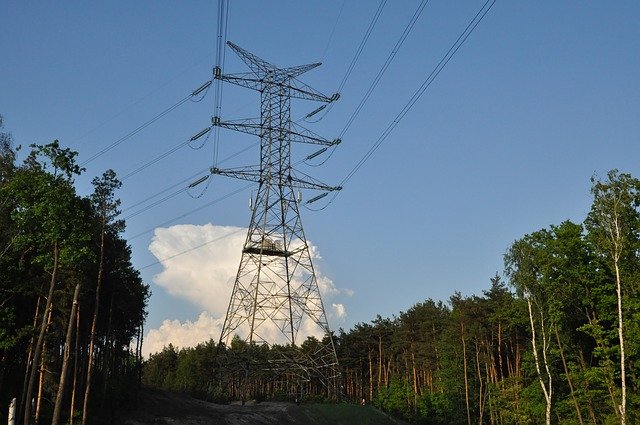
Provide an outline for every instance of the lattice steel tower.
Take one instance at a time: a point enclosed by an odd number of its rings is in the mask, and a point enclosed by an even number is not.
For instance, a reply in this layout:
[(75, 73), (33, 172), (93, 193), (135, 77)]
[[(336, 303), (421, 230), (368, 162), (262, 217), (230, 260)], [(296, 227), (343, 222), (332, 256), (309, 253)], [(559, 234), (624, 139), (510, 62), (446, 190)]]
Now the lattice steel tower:
[[(235, 334), (250, 344), (285, 344), (292, 347), (277, 361), (261, 368), (296, 373), (300, 379), (319, 379), (335, 394), (338, 372), (336, 354), (311, 257), (310, 251), (303, 229), (299, 210), (300, 200), (295, 190), (306, 189), (318, 189), (326, 192), (309, 201), (341, 188), (326, 185), (294, 169), (291, 159), (292, 142), (325, 145), (323, 149), (336, 144), (340, 140), (328, 141), (291, 121), (291, 99), (296, 98), (329, 103), (337, 99), (339, 95), (325, 96), (295, 78), (321, 64), (317, 63), (287, 68), (278, 68), (228, 41), (230, 47), (250, 69), (249, 73), (223, 75), (219, 68), (214, 69), (214, 78), (260, 92), (260, 118), (232, 121), (221, 121), (219, 117), (212, 117), (212, 125), (258, 136), (260, 140), (260, 165), (226, 169), (212, 168), (211, 173), (257, 182), (258, 188), (252, 203), (252, 213), (239, 267), (219, 342), (229, 345)], [(304, 352), (299, 347), (309, 333), (317, 336), (320, 343)]]

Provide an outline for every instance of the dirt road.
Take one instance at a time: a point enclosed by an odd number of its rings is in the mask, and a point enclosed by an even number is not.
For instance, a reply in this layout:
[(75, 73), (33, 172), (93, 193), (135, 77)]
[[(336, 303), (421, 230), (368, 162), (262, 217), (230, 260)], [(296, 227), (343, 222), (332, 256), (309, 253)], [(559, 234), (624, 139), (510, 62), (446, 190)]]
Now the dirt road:
[(275, 402), (248, 403), (216, 404), (195, 399), (186, 395), (164, 391), (145, 389), (141, 391), (137, 410), (108, 422), (127, 425), (251, 425), (255, 424), (262, 425), (390, 425), (406, 424), (390, 417), (372, 407), (347, 404), (305, 404), (297, 405), (293, 403)]

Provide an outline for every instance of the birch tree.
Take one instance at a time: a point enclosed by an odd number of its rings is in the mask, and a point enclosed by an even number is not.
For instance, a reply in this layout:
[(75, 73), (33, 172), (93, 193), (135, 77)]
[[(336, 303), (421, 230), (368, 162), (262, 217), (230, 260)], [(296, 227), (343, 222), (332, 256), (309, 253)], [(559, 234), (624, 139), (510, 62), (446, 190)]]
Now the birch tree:
[(625, 425), (627, 418), (627, 376), (626, 365), (624, 312), (625, 308), (625, 292), (631, 290), (631, 276), (638, 273), (638, 255), (640, 227), (640, 182), (628, 174), (620, 173), (616, 170), (611, 170), (604, 181), (592, 177), (591, 192), (593, 196), (593, 202), (591, 210), (585, 223), (597, 252), (613, 270), (616, 299), (617, 336), (619, 348), (620, 382), (620, 396), (618, 410), (621, 424)]

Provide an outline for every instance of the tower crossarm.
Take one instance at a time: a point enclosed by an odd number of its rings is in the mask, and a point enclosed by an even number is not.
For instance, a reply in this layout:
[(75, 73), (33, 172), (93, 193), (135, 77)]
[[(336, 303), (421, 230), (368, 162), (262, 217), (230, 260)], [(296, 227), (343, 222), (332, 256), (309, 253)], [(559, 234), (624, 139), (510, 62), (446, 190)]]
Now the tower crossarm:
[(326, 191), (338, 191), (343, 188), (340, 186), (330, 186), (311, 177), (301, 172), (297, 171), (297, 173), (301, 174), (305, 177), (300, 177), (292, 174), (290, 177), (291, 186), (296, 188), (303, 189), (310, 189)]
[(246, 167), (235, 168), (229, 169), (222, 169), (215, 167), (210, 168), (210, 173), (212, 174), (221, 175), (234, 178), (255, 182), (260, 182), (261, 176), (260, 167), (256, 166), (248, 166)]
[(212, 117), (212, 125), (232, 130), (261, 137), (266, 133), (286, 135), (291, 142), (295, 142), (302, 143), (329, 146), (339, 143), (337, 140), (330, 141), (297, 124), (290, 122), (290, 128), (281, 128), (265, 126), (261, 123), (259, 118), (252, 118), (228, 121), (222, 121), (217, 117)]
[(337, 93), (330, 96), (324, 94), (316, 90), (294, 78), (289, 78), (285, 75), (278, 75), (276, 80), (272, 76), (266, 75), (257, 75), (253, 73), (222, 74), (219, 68), (214, 68), (214, 78), (236, 85), (258, 91), (262, 91), (265, 85), (269, 84), (282, 88), (289, 93), (290, 97), (299, 99), (316, 101), (328, 103), (335, 101), (340, 97)]

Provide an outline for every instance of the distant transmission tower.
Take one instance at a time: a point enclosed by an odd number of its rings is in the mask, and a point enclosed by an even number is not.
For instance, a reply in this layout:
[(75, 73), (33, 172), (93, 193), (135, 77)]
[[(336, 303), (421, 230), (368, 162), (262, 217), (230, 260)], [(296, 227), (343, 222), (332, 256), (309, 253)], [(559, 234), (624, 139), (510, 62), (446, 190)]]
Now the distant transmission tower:
[[(296, 98), (329, 103), (337, 99), (338, 95), (327, 97), (299, 81), (295, 78), (321, 64), (317, 63), (287, 68), (278, 68), (228, 41), (230, 47), (250, 69), (248, 73), (223, 75), (220, 68), (214, 68), (214, 78), (258, 91), (260, 95), (260, 118), (221, 122), (220, 117), (212, 117), (213, 125), (258, 136), (260, 140), (260, 165), (227, 169), (211, 168), (212, 173), (256, 182), (259, 188), (252, 201), (252, 213), (239, 267), (219, 341), (229, 346), (235, 334), (247, 343), (271, 346), (275, 344), (289, 346), (282, 351), (282, 358), (260, 366), (262, 374), (266, 370), (296, 374), (300, 380), (320, 380), (330, 394), (337, 394), (338, 372), (337, 356), (322, 300), (307, 241), (303, 230), (299, 208), (301, 200), (295, 193), (300, 189), (317, 189), (325, 192), (306, 202), (312, 202), (332, 191), (342, 188), (328, 186), (294, 169), (291, 162), (291, 142), (325, 145), (316, 154), (341, 141), (328, 141), (291, 121), (291, 99)], [(318, 336), (319, 343), (304, 349), (300, 347), (308, 335)]]

